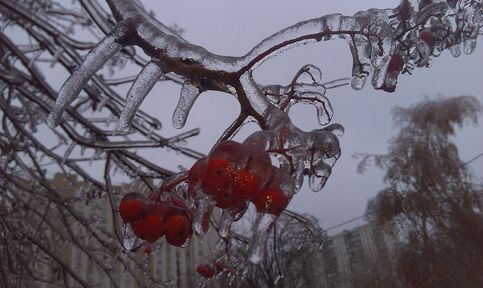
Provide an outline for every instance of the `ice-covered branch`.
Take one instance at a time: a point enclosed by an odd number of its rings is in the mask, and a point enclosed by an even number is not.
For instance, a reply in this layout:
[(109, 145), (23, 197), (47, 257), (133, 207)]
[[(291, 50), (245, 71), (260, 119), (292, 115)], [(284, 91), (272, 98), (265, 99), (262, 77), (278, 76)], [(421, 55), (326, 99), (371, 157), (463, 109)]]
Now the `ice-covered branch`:
[[(276, 33), (262, 41), (244, 56), (236, 57), (213, 54), (202, 47), (189, 43), (177, 36), (150, 15), (138, 4), (131, 0), (107, 1), (118, 23), (118, 27), (123, 27), (119, 33), (117, 41), (124, 45), (138, 45), (151, 57), (161, 63), (165, 69), (186, 77), (190, 83), (202, 83), (200, 90), (217, 90), (228, 91), (224, 87), (236, 85), (237, 80), (249, 70), (254, 69), (269, 57), (294, 46), (336, 38), (344, 39), (348, 42), (353, 58), (352, 87), (359, 90), (364, 86), (368, 76), (372, 75), (372, 86), (390, 92), (394, 91), (399, 74), (410, 71), (414, 65), (426, 66), (433, 52), (464, 44), (464, 51), (470, 53), (474, 46), (481, 22), (482, 4), (478, 1), (460, 1), (456, 4), (439, 1), (415, 7), (406, 0), (399, 6), (393, 9), (364, 11), (351, 16), (335, 14), (300, 22)], [(60, 93), (57, 107), (50, 119), (50, 125), (56, 124), (65, 104), (73, 100), (80, 90), (75, 86), (68, 94)], [(79, 81), (66, 81), (66, 88), (73, 83), (83, 83), (92, 76), (92, 71), (83, 70), (92, 57), (87, 57), (86, 65), (82, 65), (74, 74), (84, 75), (73, 77), (85, 80)], [(137, 105), (127, 105), (123, 115), (134, 115)], [(180, 119), (173, 122), (175, 126), (183, 126), (182, 113), (175, 113)], [(98, 69), (106, 59), (99, 56), (94, 67)], [(250, 103), (256, 112), (258, 103)], [(105, 41), (114, 41), (108, 35)], [(142, 99), (146, 95), (135, 98), (129, 99)], [(183, 99), (179, 104), (187, 102)], [(457, 25), (450, 25), (451, 21)]]
[[(222, 209), (217, 231), (224, 242), (229, 244), (231, 224), (239, 220), (251, 202), (257, 211), (249, 259), (261, 262), (270, 230), (306, 178), (311, 190), (318, 191), (323, 188), (341, 152), (339, 140), (344, 131), (342, 125), (332, 123), (333, 108), (330, 102), (330, 89), (350, 84), (354, 89), (361, 89), (369, 79), (374, 88), (390, 92), (395, 91), (398, 77), (417, 67), (426, 67), (441, 51), (449, 49), (454, 56), (473, 52), (482, 24), (482, 3), (474, 0), (444, 1), (404, 1), (394, 9), (362, 11), (352, 16), (333, 14), (300, 22), (279, 31), (263, 40), (243, 56), (237, 57), (216, 54), (188, 42), (145, 10), (136, 0), (107, 0), (113, 16), (94, 0), (80, 0), (82, 9), (66, 10), (47, 1), (0, 1), (0, 36), (0, 107), (1, 113), (0, 150), (0, 197), (7, 200), (0, 213), (2, 227), (9, 227), (0, 237), (20, 260), (27, 259), (18, 245), (38, 244), (47, 249), (35, 262), (47, 257), (61, 267), (71, 265), (57, 258), (56, 249), (47, 245), (45, 227), (69, 245), (75, 246), (110, 278), (112, 267), (91, 251), (98, 248), (110, 261), (118, 263), (133, 276), (139, 286), (153, 286), (161, 284), (148, 273), (146, 284), (138, 272), (147, 266), (120, 249), (134, 250), (161, 237), (157, 229), (131, 231), (132, 219), (124, 218), (125, 226), (116, 228), (114, 232), (99, 228), (99, 215), (93, 212), (94, 220), (83, 216), (75, 209), (95, 205), (110, 208), (114, 222), (119, 222), (117, 207), (121, 199), (138, 201), (148, 210), (143, 215), (163, 215), (163, 208), (168, 209), (183, 229), (165, 236), (175, 246), (184, 246), (192, 233), (205, 233), (215, 207)], [(160, 121), (140, 110), (140, 106), (154, 86), (167, 79), (181, 86), (179, 100), (171, 121), (176, 128), (183, 128), (195, 102), (205, 90), (220, 91), (236, 97), (240, 105), (240, 115), (226, 130), (215, 147), (206, 156), (185, 146), (184, 141), (200, 132), (196, 129), (170, 137), (159, 135)], [(309, 64), (300, 68), (289, 83), (261, 85), (252, 72), (266, 60), (292, 47), (339, 38), (347, 43), (352, 57), (352, 76), (337, 80), (327, 79), (318, 67)], [(156, 154), (165, 149), (200, 160), (188, 170), (177, 173), (150, 158), (154, 149)], [(305, 103), (315, 107), (314, 119), (322, 127), (304, 132), (294, 125), (288, 114), (291, 106)], [(45, 63), (60, 66), (71, 74), (58, 93), (42, 69)], [(137, 77), (100, 75), (101, 68), (123, 67), (129, 60), (143, 68)], [(54, 187), (46, 170), (77, 175), (79, 180), (63, 179), (63, 187), (76, 186), (76, 195), (64, 195), (61, 188)], [(244, 123), (255, 120), (263, 131), (257, 131), (240, 143), (229, 141)], [(97, 45), (76, 40), (74, 36), (80, 30), (91, 32), (93, 37), (102, 38)], [(15, 200), (26, 204), (24, 194), (41, 203), (42, 210), (27, 204), (24, 208), (14, 207)], [(28, 237), (16, 243), (20, 224), (25, 219), (34, 219), (26, 227)], [(126, 187), (116, 187), (112, 180), (118, 176), (132, 182)], [(132, 83), (126, 97), (122, 97), (112, 88), (121, 89), (125, 83)], [(225, 246), (223, 259), (234, 259), (239, 255)], [(78, 224), (81, 233), (65, 227), (70, 222)], [(56, 217), (62, 221), (59, 227), (47, 222)], [(75, 232), (93, 242), (74, 239)], [(19, 30), (25, 37), (10, 37)], [(47, 279), (48, 284), (58, 285), (57, 280)], [(30, 39), (25, 43), (14, 43), (21, 38)], [(90, 168), (91, 164), (102, 168), (103, 172)], [(125, 199), (126, 191), (138, 190)], [(115, 123), (118, 119), (124, 130), (120, 131)], [(57, 128), (46, 127), (45, 121), (49, 112), (48, 124)], [(84, 280), (71, 275), (82, 286)], [(24, 271), (33, 272), (27, 264)], [(142, 50), (148, 57), (137, 55)]]

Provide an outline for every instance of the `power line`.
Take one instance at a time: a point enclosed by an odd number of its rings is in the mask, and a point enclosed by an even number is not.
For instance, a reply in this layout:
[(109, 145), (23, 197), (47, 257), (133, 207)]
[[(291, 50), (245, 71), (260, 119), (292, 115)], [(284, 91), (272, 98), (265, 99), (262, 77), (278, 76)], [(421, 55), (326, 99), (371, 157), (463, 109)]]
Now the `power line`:
[(328, 231), (339, 227), (350, 223), (363, 218), (366, 215), (364, 214), (362, 215), (361, 215), (357, 217), (346, 221), (330, 227), (324, 230), (327, 231)]
[[(327, 231), (328, 231), (339, 227), (350, 223), (360, 219), (364, 217), (366, 215), (364, 214), (359, 216), (343, 222), (330, 227), (324, 230)], [(467, 165), (474, 161), (483, 156), (483, 152), (481, 152), (469, 160), (463, 163), (463, 166)]]
[(463, 166), (467, 165), (474, 161), (483, 156), (483, 152), (481, 152), (481, 153), (477, 155), (471, 159), (464, 163), (463, 162)]

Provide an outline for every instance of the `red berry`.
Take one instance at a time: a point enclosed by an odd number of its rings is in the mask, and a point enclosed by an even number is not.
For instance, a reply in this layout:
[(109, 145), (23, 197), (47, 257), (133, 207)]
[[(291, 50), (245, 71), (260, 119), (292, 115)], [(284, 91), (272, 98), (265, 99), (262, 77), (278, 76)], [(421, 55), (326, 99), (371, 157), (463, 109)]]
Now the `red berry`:
[(226, 263), (224, 261), (220, 260), (216, 260), (214, 263), (214, 268), (215, 266), (216, 270), (218, 273), (222, 271), (226, 268)]
[(381, 88), (383, 91), (391, 93), (395, 91), (396, 87), (395, 85), (390, 85), (384, 84)]
[(165, 225), (166, 239), (169, 244), (176, 246), (181, 246), (185, 243), (192, 233), (191, 228), (191, 220), (187, 212), (181, 209), (169, 209), (172, 210), (176, 210), (171, 212), (167, 215), (167, 219)]
[(240, 170), (235, 173), (232, 179), (232, 185), (233, 189), (232, 193), (232, 197), (238, 200), (249, 200), (254, 198), (260, 191), (260, 180), (249, 172), (245, 170)]
[(427, 31), (422, 31), (419, 36), (422, 41), (426, 43), (426, 44), (431, 50), (432, 51), (437, 42), (436, 39), (431, 32)]
[(402, 22), (408, 20), (410, 16), (410, 10), (411, 8), (408, 0), (403, 0), (399, 6), (398, 5), (399, 14), (399, 18)]
[(224, 159), (218, 158), (209, 158), (207, 162), (207, 166), (204, 174), (202, 174), (202, 178), (203, 188), (211, 195), (215, 194), (221, 190), (228, 190), (231, 183), (230, 179), (235, 175), (235, 169), (232, 164), (228, 161)]
[(145, 254), (149, 254), (152, 253), (152, 249), (153, 250), (151, 246), (149, 245), (144, 248), (144, 252)]
[(260, 185), (263, 186), (271, 179), (272, 173), (272, 165), (271, 160), (269, 154), (265, 151), (263, 146), (254, 144), (244, 144), (248, 147), (246, 149), (250, 155), (248, 159), (246, 164), (245, 169), (253, 175), (257, 176), (261, 182)]
[(387, 72), (399, 72), (403, 70), (404, 65), (404, 61), (401, 55), (402, 54), (396, 53), (392, 55), (390, 60), (388, 64)]
[(146, 228), (146, 224), (143, 218), (140, 219), (136, 220), (135, 221), (131, 223), (131, 225), (133, 232), (137, 237), (141, 239), (145, 239)]
[(122, 199), (120, 205), (120, 215), (122, 219), (125, 223), (130, 223), (140, 218), (144, 210), (146, 198), (143, 194), (135, 192), (130, 192), (125, 195)]
[(207, 278), (211, 278), (215, 275), (216, 271), (211, 267), (205, 264), (200, 264), (202, 265), (198, 265), (196, 269), (197, 273), (201, 275), (202, 277)]
[(207, 165), (206, 171), (202, 177), (202, 185), (203, 189), (207, 194), (211, 195), (215, 198), (218, 207), (224, 209), (233, 205), (237, 202), (232, 196), (232, 182), (237, 173), (234, 166), (228, 161), (223, 159), (215, 158), (209, 158)]
[(165, 230), (164, 226), (165, 212), (166, 208), (164, 204), (160, 203), (156, 203), (148, 208), (143, 218), (144, 224), (145, 225), (144, 238), (147, 242), (152, 243), (156, 241), (164, 235)]
[(256, 208), (258, 212), (261, 212), (270, 214), (279, 215), (284, 211), (287, 206), (289, 202), (288, 198), (280, 189), (269, 187), (261, 192), (256, 198), (252, 201)]

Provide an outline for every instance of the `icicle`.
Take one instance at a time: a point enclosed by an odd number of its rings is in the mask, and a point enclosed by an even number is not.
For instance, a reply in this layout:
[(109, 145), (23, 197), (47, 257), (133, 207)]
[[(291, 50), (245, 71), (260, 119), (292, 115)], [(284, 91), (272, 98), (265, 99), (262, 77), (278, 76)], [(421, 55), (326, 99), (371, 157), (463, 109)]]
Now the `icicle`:
[(312, 146), (316, 151), (322, 155), (327, 155), (327, 157), (331, 157), (337, 153), (340, 149), (339, 141), (336, 135), (329, 131), (323, 129), (319, 130), (312, 130), (309, 135), (309, 138), (311, 142)]
[(68, 159), (68, 158), (72, 152), (76, 145), (76, 142), (73, 141), (69, 146), (64, 154), (64, 156), (63, 156), (61, 164), (64, 165), (65, 165)]
[(191, 236), (190, 236), (188, 237), (187, 237), (186, 241), (180, 246), (178, 247), (183, 248), (189, 247), (189, 245), (191, 241)]
[(279, 286), (278, 285), (281, 280), (282, 282), (284, 278), (284, 275), (283, 274), (279, 274), (274, 281), (275, 286)]
[(97, 110), (100, 112), (102, 112), (103, 109), (109, 100), (109, 98), (107, 97), (103, 97), (97, 106)]
[(89, 166), (91, 166), (94, 160), (97, 160), (100, 156), (101, 154), (102, 156), (103, 150), (101, 149), (96, 149), (94, 153), (90, 159), (89, 162)]
[(126, 98), (126, 103), (120, 117), (119, 124), (120, 128), (128, 128), (131, 124), (134, 117), (138, 109), (146, 97), (157, 82), (164, 74), (163, 70), (158, 61), (152, 60), (146, 64), (140, 72), (128, 92)]
[(384, 87), (383, 86), (385, 82), (387, 68), (389, 61), (390, 57), (386, 56), (385, 58), (380, 61), (385, 62), (380, 66), (375, 68), (371, 79), (371, 83), (374, 88), (378, 89), (382, 87)]
[(60, 123), (62, 114), (67, 107), (73, 102), (90, 78), (103, 66), (105, 62), (119, 51), (122, 47), (122, 45), (116, 42), (114, 34), (110, 34), (94, 47), (86, 56), (83, 62), (72, 74), (61, 87), (56, 102), (55, 106), (49, 115), (47, 121), (48, 127), (57, 127)]
[(122, 239), (122, 245), (126, 250), (130, 251), (137, 246), (137, 242), (139, 242), (138, 238), (135, 235), (131, 227), (131, 225), (125, 225), (124, 234), (123, 232)]
[(321, 190), (325, 185), (327, 180), (330, 175), (332, 170), (331, 166), (322, 161), (321, 160), (318, 164), (314, 165), (313, 170), (309, 176), (309, 186), (312, 191), (317, 192)]
[(50, 64), (50, 68), (53, 68), (59, 61), (60, 56), (61, 56), (64, 51), (65, 50), (61, 47), (62, 48), (57, 49), (54, 54)]
[(231, 226), (231, 225), (233, 222), (232, 216), (228, 209), (224, 209), (221, 216), (218, 233), (219, 236), (226, 239), (228, 238)]
[(262, 213), (257, 213), (256, 219), (252, 229), (253, 229), (253, 233), (251, 243), (250, 241), (251, 246), (249, 247), (248, 258), (250, 262), (254, 264), (258, 264), (263, 258), (265, 253), (266, 245), (268, 234), (278, 216), (272, 214)]
[(85, 152), (86, 152), (87, 146), (81, 145), (80, 148), (80, 155), (83, 156), (84, 156)]
[[(303, 162), (301, 158), (300, 160), (298, 160), (299, 165), (296, 166), (295, 170), (295, 174), (293, 177), (294, 183), (291, 189), (292, 189), (291, 193), (298, 193), (302, 187), (304, 179), (304, 160)], [(286, 193), (288, 189), (284, 189), (286, 190), (284, 191), (287, 196), (289, 195), (291, 195)]]
[(193, 105), (197, 99), (200, 94), (200, 89), (189, 81), (185, 81), (181, 89), (180, 97), (176, 108), (174, 112), (172, 117), (172, 121), (173, 127), (178, 129), (183, 128), (185, 124), (189, 113)]
[(366, 38), (359, 35), (355, 35), (347, 39), (351, 52), (353, 58), (351, 87), (355, 90), (361, 90), (365, 85), (368, 75), (372, 72), (371, 59), (371, 51), (369, 42)]
[(345, 129), (341, 124), (337, 123), (332, 123), (334, 124), (328, 125), (328, 126), (323, 128), (324, 131), (326, 131), (330, 132), (335, 135), (335, 136), (339, 138), (343, 136), (345, 132)]
[(367, 79), (367, 75), (361, 74), (360, 74), (352, 77), (351, 84), (352, 89), (357, 90), (361, 90), (365, 85)]
[(151, 138), (154, 132), (155, 128), (156, 127), (151, 126), (149, 129), (149, 130), (146, 136), (147, 138)]
[(106, 127), (110, 127), (109, 126), (112, 122), (115, 117), (115, 115), (111, 113), (109, 117), (106, 119), (106, 124), (105, 122)]
[(210, 217), (213, 209), (215, 205), (214, 199), (210, 196), (200, 191), (197, 194), (196, 204), (197, 208), (195, 211), (193, 218), (193, 229), (197, 235), (203, 235), (207, 231)]
[(453, 57), (459, 57), (461, 54), (461, 44), (457, 43), (454, 44), (454, 45), (450, 47), (450, 51)]
[(477, 39), (469, 38), (463, 40), (463, 52), (468, 55), (472, 53), (476, 48), (477, 43)]

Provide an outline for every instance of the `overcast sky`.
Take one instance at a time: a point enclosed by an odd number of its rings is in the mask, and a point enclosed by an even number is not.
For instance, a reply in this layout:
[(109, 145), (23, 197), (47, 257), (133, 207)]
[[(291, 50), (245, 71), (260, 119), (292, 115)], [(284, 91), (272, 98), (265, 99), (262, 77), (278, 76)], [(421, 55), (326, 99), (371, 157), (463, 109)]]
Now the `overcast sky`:
[[(311, 192), (306, 185), (293, 199), (289, 207), (298, 212), (314, 214), (319, 220), (322, 226), (327, 228), (363, 214), (367, 201), (383, 188), (382, 178), (383, 172), (373, 168), (363, 175), (356, 174), (357, 161), (351, 157), (356, 152), (383, 153), (387, 151), (388, 140), (398, 132), (393, 126), (390, 111), (396, 105), (406, 107), (426, 97), (469, 95), (476, 96), (483, 104), (483, 49), (480, 44), (473, 54), (453, 58), (447, 51), (433, 61), (431, 69), (416, 69), (412, 75), (404, 75), (399, 78), (396, 92), (391, 94), (376, 91), (368, 84), (361, 92), (344, 87), (329, 91), (327, 95), (335, 110), (334, 122), (341, 123), (346, 129), (345, 135), (340, 139), (343, 153), (341, 158), (336, 164), (326, 187), (319, 193)], [(390, 0), (378, 1), (282, 1), (274, 0), (254, 1), (235, 1), (218, 0), (214, 1), (170, 1), (162, 5), (157, 1), (144, 1), (147, 8), (153, 10), (158, 18), (166, 25), (176, 24), (185, 30), (184, 38), (215, 53), (227, 55), (243, 55), (260, 41), (278, 30), (302, 20), (333, 13), (352, 15), (359, 10), (396, 7), (399, 1)], [(301, 66), (310, 63), (321, 67), (325, 81), (350, 76), (352, 61), (347, 44), (339, 39), (295, 48), (264, 63), (254, 74), (257, 81), (264, 84), (287, 83)], [(184, 129), (200, 127), (203, 135), (191, 141), (190, 145), (206, 153), (231, 121), (238, 115), (239, 107), (233, 97), (219, 93), (205, 93), (198, 99)], [(153, 90), (142, 108), (158, 117), (163, 123), (163, 135), (180, 133), (170, 125), (171, 116), (178, 97), (179, 87), (174, 86), (167, 89), (164, 83), (163, 89)], [(462, 159), (467, 160), (483, 151), (483, 128), (468, 127), (459, 132), (457, 141)], [(318, 127), (313, 106), (300, 105), (293, 107), (290, 115), (294, 123), (304, 130), (310, 130)], [(475, 175), (483, 176), (483, 158), (471, 163)], [(256, 127), (249, 127), (237, 137), (242, 140)], [(171, 161), (177, 158), (168, 156), (164, 161)]]

